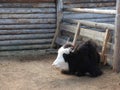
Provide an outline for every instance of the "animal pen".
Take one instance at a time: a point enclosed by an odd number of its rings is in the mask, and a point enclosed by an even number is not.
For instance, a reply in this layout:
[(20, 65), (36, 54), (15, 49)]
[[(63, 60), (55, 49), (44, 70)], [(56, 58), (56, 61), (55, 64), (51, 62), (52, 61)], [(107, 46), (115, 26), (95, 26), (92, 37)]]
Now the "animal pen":
[[(74, 45), (77, 41), (85, 40), (89, 38), (95, 40), (101, 46), (101, 50), (100, 52), (102, 60), (103, 61), (105, 65), (107, 63), (107, 59), (115, 61), (114, 62), (114, 70), (118, 72), (119, 72), (120, 67), (119, 52), (120, 43), (119, 39), (120, 35), (119, 36), (120, 18), (119, 14), (120, 12), (120, 0), (114, 1), (116, 0), (0, 0), (0, 55), (8, 55), (23, 54), (23, 56), (26, 52), (31, 53), (46, 53), (51, 52), (52, 48), (57, 44), (63, 45), (68, 39), (73, 42)], [(114, 60), (113, 57), (110, 57), (113, 53), (113, 45), (114, 47)], [(116, 16), (116, 21), (115, 18), (115, 14)], [(115, 44), (114, 41), (114, 37), (115, 39)]]

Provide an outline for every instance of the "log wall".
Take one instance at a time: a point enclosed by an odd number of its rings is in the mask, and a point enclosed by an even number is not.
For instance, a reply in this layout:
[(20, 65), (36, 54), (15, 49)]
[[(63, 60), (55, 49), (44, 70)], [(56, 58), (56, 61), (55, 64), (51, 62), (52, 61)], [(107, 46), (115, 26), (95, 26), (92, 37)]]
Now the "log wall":
[[(12, 51), (19, 51), (21, 52), (25, 50), (27, 51), (30, 50), (44, 50), (49, 49), (54, 35), (55, 33), (57, 17), (57, 4), (54, 3), (58, 0), (0, 0), (0, 52)], [(115, 0), (63, 0), (63, 7), (66, 8), (86, 8), (109, 9), (115, 9)], [(80, 20), (87, 20), (91, 21), (100, 22), (110, 23), (114, 24), (114, 21), (115, 15), (94, 14), (86, 13), (78, 13), (66, 11), (64, 11), (63, 14), (63, 18), (73, 19)], [(1, 52), (0, 54), (1, 56)]]
[(53, 38), (56, 26), (56, 10), (55, 1), (53, 0), (0, 0), (0, 52), (5, 51), (14, 51), (33, 50), (45, 50), (49, 48), (50, 48), (50, 46), (52, 39)]
[[(116, 0), (63, 0), (63, 8), (88, 8), (101, 9), (105, 9), (103, 10), (108, 9), (106, 10), (111, 9), (115, 9), (116, 4)], [(103, 23), (107, 23), (114, 24), (115, 19), (115, 15), (98, 14), (86, 13), (80, 13), (72, 12), (64, 11), (64, 18), (68, 18), (80, 20), (87, 20), (97, 22)]]

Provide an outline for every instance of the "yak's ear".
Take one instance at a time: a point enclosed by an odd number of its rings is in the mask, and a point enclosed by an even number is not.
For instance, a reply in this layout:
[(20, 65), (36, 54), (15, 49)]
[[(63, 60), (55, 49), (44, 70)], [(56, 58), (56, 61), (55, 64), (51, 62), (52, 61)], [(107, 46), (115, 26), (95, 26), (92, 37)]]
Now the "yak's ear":
[(65, 62), (69, 62), (68, 61), (69, 56), (67, 54), (63, 54), (63, 59), (64, 57)]

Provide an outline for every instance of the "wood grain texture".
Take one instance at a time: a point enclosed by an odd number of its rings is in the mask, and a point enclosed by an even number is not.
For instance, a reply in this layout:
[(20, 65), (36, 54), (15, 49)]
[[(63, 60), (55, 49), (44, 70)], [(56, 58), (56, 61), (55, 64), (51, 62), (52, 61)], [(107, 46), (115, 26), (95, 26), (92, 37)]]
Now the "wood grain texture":
[(44, 50), (49, 48), (52, 41), (53, 36), (54, 36), (56, 25), (56, 8), (54, 0), (1, 0), (0, 3), (0, 44), (0, 52), (5, 51), (17, 51), (22, 50), (20, 51), (27, 50)]
[(7, 2), (11, 3), (15, 2), (22, 3), (28, 3), (41, 2), (55, 2), (55, 0), (0, 0), (0, 3), (9, 3)]

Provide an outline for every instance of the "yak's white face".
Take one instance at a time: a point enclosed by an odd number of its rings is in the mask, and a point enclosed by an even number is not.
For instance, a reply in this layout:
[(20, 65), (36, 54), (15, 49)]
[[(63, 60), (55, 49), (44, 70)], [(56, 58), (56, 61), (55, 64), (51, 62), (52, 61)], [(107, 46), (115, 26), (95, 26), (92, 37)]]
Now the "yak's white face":
[(65, 62), (63, 55), (64, 54), (68, 54), (72, 51), (71, 47), (65, 48), (63, 46), (58, 50), (58, 54), (56, 59), (53, 63), (52, 65), (56, 68), (60, 70), (69, 70), (69, 67), (67, 62)]

